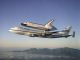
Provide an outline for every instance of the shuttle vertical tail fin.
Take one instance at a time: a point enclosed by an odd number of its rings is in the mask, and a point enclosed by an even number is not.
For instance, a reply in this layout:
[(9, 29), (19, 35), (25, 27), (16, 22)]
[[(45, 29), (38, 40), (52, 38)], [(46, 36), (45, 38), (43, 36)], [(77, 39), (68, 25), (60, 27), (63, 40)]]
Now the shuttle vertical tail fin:
[(52, 24), (54, 20), (50, 20), (46, 25), (45, 23), (45, 27), (47, 25), (52, 25)]
[(52, 28), (52, 24), (54, 20), (50, 20), (46, 25), (45, 23), (45, 27), (48, 28)]

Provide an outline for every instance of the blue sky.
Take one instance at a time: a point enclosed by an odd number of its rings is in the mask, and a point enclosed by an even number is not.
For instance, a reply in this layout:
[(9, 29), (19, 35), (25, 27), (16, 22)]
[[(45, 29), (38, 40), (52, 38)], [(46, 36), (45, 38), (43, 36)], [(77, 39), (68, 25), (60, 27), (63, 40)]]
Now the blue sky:
[[(0, 33), (0, 47), (19, 47), (24, 48), (22, 47), (31, 48), (35, 48), (33, 47), (42, 48), (52, 48), (65, 47), (80, 48), (80, 39), (79, 41), (80, 37), (79, 38), (80, 34), (80, 26), (79, 28), (80, 24), (80, 1), (78, 0), (0, 0), (0, 28), (1, 26)], [(67, 26), (72, 26), (72, 30), (71, 32), (75, 30), (76, 32), (76, 37), (74, 38), (70, 37), (68, 38), (50, 39), (39, 38), (35, 38), (19, 35), (12, 33), (8, 32), (8, 31), (11, 27), (20, 26), (21, 21), (22, 22), (29, 21), (42, 24), (48, 23), (46, 22), (50, 19), (52, 19), (52, 18), (56, 21), (52, 24), (55, 26), (60, 30), (65, 28)]]

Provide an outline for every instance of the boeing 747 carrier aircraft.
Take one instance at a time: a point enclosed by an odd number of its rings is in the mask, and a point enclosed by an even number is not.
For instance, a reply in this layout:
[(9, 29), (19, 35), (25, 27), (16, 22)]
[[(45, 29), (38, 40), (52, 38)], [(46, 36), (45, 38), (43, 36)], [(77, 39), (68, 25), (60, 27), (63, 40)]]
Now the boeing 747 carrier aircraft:
[(26, 29), (26, 30), (20, 27), (15, 27), (10, 29), (9, 31), (20, 35), (24, 35), (32, 37), (36, 37), (49, 38), (59, 38), (66, 37), (64, 38), (71, 37), (69, 36), (75, 37), (75, 32), (72, 33), (74, 34), (69, 34), (71, 29), (71, 25), (70, 27), (66, 27), (64, 30), (58, 31), (44, 31), (46, 32), (40, 31), (35, 31)]

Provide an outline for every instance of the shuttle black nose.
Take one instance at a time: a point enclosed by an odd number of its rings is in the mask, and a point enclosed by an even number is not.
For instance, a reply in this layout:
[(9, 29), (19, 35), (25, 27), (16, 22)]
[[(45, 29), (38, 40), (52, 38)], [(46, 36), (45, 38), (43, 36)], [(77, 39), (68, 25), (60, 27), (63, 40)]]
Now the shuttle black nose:
[(22, 23), (21, 24), (22, 26), (26, 26), (26, 24)]

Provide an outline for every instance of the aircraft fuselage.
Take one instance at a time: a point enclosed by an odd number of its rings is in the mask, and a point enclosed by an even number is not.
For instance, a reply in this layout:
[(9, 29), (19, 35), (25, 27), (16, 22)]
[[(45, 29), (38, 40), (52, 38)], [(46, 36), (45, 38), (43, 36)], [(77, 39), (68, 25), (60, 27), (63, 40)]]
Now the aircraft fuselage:
[(17, 27), (13, 27), (15, 28), (12, 28), (8, 31), (21, 35), (26, 35), (32, 37), (36, 37), (49, 38), (57, 38), (66, 37), (66, 38), (70, 36), (71, 36), (73, 35), (66, 34), (65, 31), (50, 32), (48, 31), (44, 33), (42, 31), (41, 33), (29, 31), (29, 30), (24, 31), (21, 29)]
[(35, 24), (28, 22), (30, 23), (26, 22), (28, 23), (21, 23), (22, 26), (29, 27), (42, 30), (50, 30), (46, 28), (45, 29), (44, 25), (39, 24)]
[(38, 29), (48, 31), (53, 30), (57, 30), (57, 28), (52, 25), (53, 20), (50, 21), (46, 24), (44, 25), (35, 23), (29, 22), (25, 22), (21, 23), (22, 26), (29, 27), (36, 29)]

